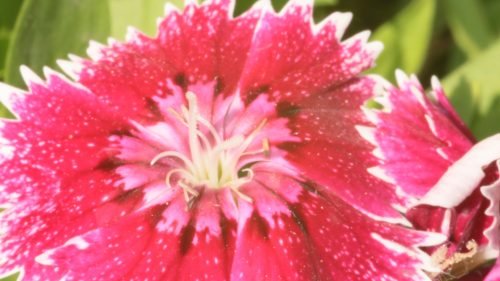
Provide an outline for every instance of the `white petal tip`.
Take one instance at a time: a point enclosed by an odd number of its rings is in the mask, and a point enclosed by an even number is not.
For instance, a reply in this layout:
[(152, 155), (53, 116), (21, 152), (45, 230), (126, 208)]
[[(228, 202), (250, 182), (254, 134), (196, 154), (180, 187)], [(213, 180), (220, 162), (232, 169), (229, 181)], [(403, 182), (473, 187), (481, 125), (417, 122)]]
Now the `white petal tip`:
[[(126, 31), (125, 39), (127, 42), (131, 42), (135, 41), (140, 37), (141, 33), (139, 30), (132, 26), (127, 26)], [(108, 43), (109, 41), (111, 39), (108, 39)], [(110, 45), (112, 45), (111, 43)]]
[(361, 109), (363, 112), (368, 121), (372, 123), (373, 124), (377, 124), (381, 121), (380, 120), (376, 111), (370, 108), (363, 106)]
[(113, 46), (119, 44), (119, 41), (112, 37), (108, 37), (107, 40), (108, 47), (109, 46)]
[(431, 85), (433, 90), (441, 90), (442, 88), (441, 84), (437, 76), (432, 76), (431, 79)]
[(44, 66), (42, 70), (45, 78), (47, 79), (52, 76), (60, 76), (62, 75), (51, 68), (47, 66)]
[(102, 53), (105, 47), (106, 46), (98, 42), (91, 40), (89, 43), (89, 47), (87, 48), (87, 52), (88, 56), (94, 60), (98, 60), (102, 57)]
[(81, 73), (83, 67), (79, 64), (75, 62), (66, 60), (57, 60), (56, 62), (63, 72), (69, 76), (74, 80), (77, 80), (78, 78), (79, 73)]
[(197, 0), (184, 0), (184, 5), (185, 7), (195, 5), (193, 6), (197, 6), (198, 5)]
[(361, 125), (356, 125), (355, 128), (358, 132), (365, 140), (374, 145), (378, 144), (377, 143), (375, 136), (375, 128)]
[(171, 14), (172, 13), (178, 13), (180, 12), (178, 7), (169, 2), (167, 2), (164, 6), (164, 15), (167, 16)]
[(396, 184), (394, 180), (394, 179), (387, 175), (384, 169), (379, 166), (375, 166), (367, 169), (368, 173), (385, 182), (392, 184)]
[(84, 59), (79, 56), (78, 56), (74, 54), (69, 54), (68, 56), (69, 60), (76, 63), (80, 63), (84, 61)]
[[(0, 82), (0, 103), (2, 103), (10, 112), (14, 113), (14, 104), (19, 97), (25, 92), (22, 90)], [(4, 144), (0, 144), (0, 156), (2, 153), (2, 148), (6, 148), (8, 147)]]
[(372, 57), (377, 58), (384, 49), (384, 46), (382, 42), (377, 41), (373, 41), (373, 42), (368, 43), (367, 48), (369, 51)]
[(252, 9), (268, 11), (273, 11), (273, 7), (271, 1), (269, 0), (260, 0), (253, 4)]
[(400, 69), (396, 69), (395, 74), (396, 79), (397, 83), (400, 88), (403, 88), (405, 84), (409, 81), (409, 77), (408, 76), (404, 71)]
[(20, 68), (21, 75), (25, 83), (28, 87), (32, 84), (34, 83), (35, 84), (43, 85), (44, 83), (44, 81), (34, 72), (28, 67), (24, 65), (21, 65)]
[(343, 13), (337, 12), (339, 13), (336, 13), (332, 14), (331, 18), (327, 18), (325, 21), (331, 20), (333, 23), (335, 27), (335, 36), (340, 42), (343, 37), (346, 31), (352, 20), (353, 16), (353, 14), (349, 12)]
[(0, 97), (1, 97), (5, 95), (9, 95), (13, 93), (17, 93), (22, 92), (22, 90), (9, 85), (4, 83), (0, 82)]
[(283, 10), (293, 9), (293, 7), (312, 7), (314, 4), (314, 0), (289, 0), (284, 7)]
[(372, 154), (379, 159), (384, 160), (385, 158), (384, 154), (380, 148), (374, 148), (376, 149), (372, 150)]

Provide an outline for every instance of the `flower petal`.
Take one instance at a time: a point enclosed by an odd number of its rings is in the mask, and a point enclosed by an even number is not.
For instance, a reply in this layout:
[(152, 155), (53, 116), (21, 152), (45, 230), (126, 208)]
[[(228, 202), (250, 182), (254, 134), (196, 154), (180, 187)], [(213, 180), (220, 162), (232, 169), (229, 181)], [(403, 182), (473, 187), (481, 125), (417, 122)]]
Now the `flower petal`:
[(185, 89), (189, 83), (202, 83), (217, 81), (216, 91), (230, 93), (234, 90), (244, 65), (257, 21), (261, 12), (257, 7), (236, 18), (232, 18), (233, 1), (223, 1), (206, 1), (201, 5), (190, 3), (181, 14), (173, 6), (167, 5), (165, 18), (159, 24), (159, 31), (156, 38), (150, 38), (135, 31), (131, 31), (125, 43), (111, 42), (109, 47), (101, 46), (89, 49), (93, 61), (81, 60), (73, 63), (79, 64), (77, 76), (78, 81), (90, 89), (111, 107), (121, 111), (123, 115), (138, 120), (151, 120), (157, 118), (149, 112), (154, 103), (151, 98), (155, 96), (164, 96), (170, 93), (167, 80), (173, 81)]
[[(490, 202), (489, 206), (485, 213), (487, 215), (493, 217), (493, 222), (488, 229), (485, 230), (485, 235), (488, 239), (494, 249), (500, 250), (500, 179), (489, 185), (481, 187), (481, 192)], [(497, 161), (497, 167), (500, 172), (500, 162)]]
[[(374, 98), (383, 109), (367, 109), (367, 116), (376, 124), (375, 135), (370, 137), (378, 147), (374, 152), (379, 158), (379, 167), (384, 173), (382, 178), (386, 177), (394, 181), (405, 201), (403, 210), (417, 229), (441, 232), (449, 237), (446, 247), (448, 254), (470, 251), (465, 246), (473, 239), (482, 250), (486, 246), (498, 247), (498, 210), (494, 210), (496, 204), (493, 190), (498, 178), (498, 172), (491, 164), (500, 157), (499, 136), (493, 136), (473, 146), (474, 139), (444, 95), (443, 90), (436, 78), (432, 80), (433, 89), (428, 97), (415, 76), (408, 77), (402, 71), (396, 71), (399, 89), (386, 82), (381, 96)], [(491, 202), (489, 208), (484, 196), (485, 189)], [(480, 185), (488, 185), (482, 189), (483, 195), (479, 189)]]
[[(420, 205), (428, 205), (446, 208), (453, 208), (465, 203), (470, 196), (478, 190), (484, 180), (486, 167), (496, 160), (500, 158), (500, 135), (495, 135), (480, 142), (475, 145), (461, 158), (452, 165), (444, 174), (435, 185), (418, 203)], [(492, 222), (485, 224), (487, 225), (484, 234), (488, 239), (490, 246), (497, 250), (500, 250), (500, 212), (498, 207), (500, 203), (500, 178), (493, 182), (480, 188), (482, 194), (490, 201), (490, 205), (484, 213), (492, 218)], [(498, 178), (498, 169), (495, 172), (495, 178)]]
[(122, 117), (116, 115), (105, 107), (100, 101), (87, 90), (67, 80), (60, 75), (48, 70), (46, 82), (32, 78), (27, 78), (27, 82), (30, 88), (30, 93), (23, 93), (14, 89), (8, 89), (0, 93), (4, 100), (8, 100), (11, 108), (20, 120), (0, 120), (0, 139), (3, 147), (0, 151), (0, 180), (3, 184), (0, 188), (0, 204), (7, 204), (13, 200), (18, 200), (22, 197), (39, 197), (52, 198), (48, 194), (59, 192), (57, 186), (60, 179), (71, 178), (79, 173), (89, 171), (100, 164), (114, 152), (105, 149), (109, 143), (108, 138), (111, 132), (121, 130), (127, 126)]
[(332, 192), (357, 208), (380, 218), (393, 221), (403, 221), (400, 214), (394, 207), (403, 204), (403, 200), (398, 197), (393, 186), (373, 176), (368, 172), (369, 168), (377, 164), (377, 160), (372, 154), (373, 146), (358, 133), (355, 126), (370, 125), (360, 108), (377, 92), (378, 82), (371, 77), (356, 79), (339, 87), (334, 88), (306, 99), (296, 105), (282, 106), (280, 114), (285, 115), (292, 115), (290, 125), (293, 134), (303, 141), (290, 143), (283, 147), (290, 152), (286, 158), (297, 167), (308, 178), (326, 187)]
[(105, 280), (115, 280), (125, 276), (140, 260), (142, 253), (148, 242), (152, 233), (151, 225), (149, 225), (143, 216), (133, 216), (119, 222), (111, 226), (103, 227), (92, 230), (80, 236), (73, 237), (61, 246), (47, 251), (37, 257), (37, 262), (49, 266), (54, 267), (65, 273), (66, 280), (80, 280), (84, 279)]
[[(334, 202), (303, 190), (298, 203), (290, 205), (290, 212), (275, 215), (272, 222), (250, 208), (244, 208), (238, 231), (232, 273), (232, 280), (311, 280), (332, 280), (341, 277), (346, 280), (427, 280), (421, 268), (432, 270), (429, 257), (415, 247), (444, 242), (444, 237), (428, 235), (389, 224), (377, 222), (359, 212), (337, 198)], [(398, 271), (392, 270), (397, 265)]]
[(312, 21), (312, 1), (289, 1), (278, 15), (270, 8), (265, 12), (257, 26), (252, 44), (241, 80), (240, 91), (244, 100), (252, 100), (259, 94), (263, 92), (269, 93), (278, 100), (297, 101), (343, 83), (357, 75), (372, 65), (374, 60), (382, 48), (381, 43), (367, 43), (369, 32), (361, 33), (343, 42), (341, 38), (351, 18), (351, 13), (335, 13), (316, 26)]
[[(425, 253), (419, 251), (417, 247), (435, 245), (444, 241), (445, 237), (422, 232), (417, 232), (390, 224), (375, 221), (359, 212), (339, 199), (328, 202), (322, 198), (305, 193), (302, 203), (296, 207), (298, 216), (303, 222), (315, 248), (318, 260), (323, 262), (321, 269), (328, 268), (331, 279), (342, 275), (347, 280), (426, 280), (425, 276), (420, 270), (424, 269), (430, 271), (436, 270)], [(397, 266), (397, 271), (392, 270)]]
[[(388, 223), (378, 222), (360, 212), (336, 196), (326, 198), (318, 187), (284, 176), (268, 174), (258, 176), (257, 182), (264, 188), (257, 197), (257, 186), (242, 190), (252, 198), (257, 198), (250, 208), (249, 202), (239, 202), (240, 218), (232, 274), (235, 280), (260, 279), (279, 280), (285, 276), (291, 280), (331, 280), (341, 276), (347, 280), (377, 280), (385, 278), (396, 280), (426, 280), (421, 269), (434, 270), (427, 255), (419, 251), (416, 247), (436, 245), (444, 241), (444, 236), (421, 232), (417, 232)], [(392, 273), (391, 269), (397, 263), (402, 270)]]
[(218, 207), (213, 205), (213, 199), (209, 196), (202, 199), (190, 214), (190, 221), (178, 226), (175, 220), (165, 221), (164, 219), (174, 214), (175, 210), (168, 213), (164, 211), (173, 207), (159, 205), (127, 217), (110, 224), (102, 226), (69, 240), (62, 246), (49, 250), (37, 258), (38, 262), (57, 268), (64, 273), (67, 280), (81, 280), (87, 278), (95, 278), (95, 280), (196, 280), (228, 280), (231, 256), (228, 251), (231, 247), (231, 237), (234, 233), (234, 223), (220, 221)]
[(485, 174), (483, 169), (498, 159), (500, 159), (500, 134), (488, 138), (476, 144), (462, 157), (453, 164), (444, 174), (426, 195), (420, 200), (419, 204), (425, 204), (435, 206), (439, 206), (447, 208), (455, 207), (463, 201), (474, 191), (484, 178)]
[[(462, 126), (458, 125), (456, 120), (448, 118), (455, 113), (449, 111), (451, 107), (434, 104), (425, 94), (421, 85), (414, 76), (408, 78), (403, 72), (398, 71), (397, 76), (400, 89), (386, 83), (385, 90), (388, 94), (384, 94), (378, 100), (384, 108), (376, 113), (374, 121), (377, 125), (375, 136), (375, 140), (378, 147), (382, 163), (381, 167), (389, 178), (393, 178), (407, 199), (405, 206), (409, 207), (418, 198), (422, 196), (435, 184), (450, 165), (464, 154), (472, 145), (472, 140), (463, 134)], [(438, 96), (441, 104), (445, 104), (444, 96), (438, 94), (443, 90), (437, 87), (433, 93)]]
[[(28, 268), (32, 266), (36, 256), (48, 249), (62, 244), (68, 239), (101, 225), (118, 220), (127, 215), (139, 199), (137, 195), (131, 194), (125, 195), (113, 184), (117, 179), (116, 175), (110, 172), (94, 171), (79, 176), (61, 183), (59, 188), (64, 191), (57, 194), (52, 194), (50, 200), (44, 197), (40, 198), (36, 197), (21, 201), (5, 211), (0, 216), (0, 226), (2, 233), (0, 240), (0, 260), (6, 262), (1, 266), (0, 275), (22, 264)], [(50, 184), (44, 188), (51, 188)], [(39, 271), (32, 274), (41, 274)]]
[(238, 233), (235, 247), (234, 260), (231, 271), (231, 280), (315, 280), (317, 279), (324, 280), (319, 277), (317, 262), (312, 255), (311, 246), (306, 233), (303, 232), (298, 224), (291, 216), (283, 215), (275, 215), (276, 226), (272, 227), (261, 217), (256, 212), (249, 214), (248, 219), (241, 223)]

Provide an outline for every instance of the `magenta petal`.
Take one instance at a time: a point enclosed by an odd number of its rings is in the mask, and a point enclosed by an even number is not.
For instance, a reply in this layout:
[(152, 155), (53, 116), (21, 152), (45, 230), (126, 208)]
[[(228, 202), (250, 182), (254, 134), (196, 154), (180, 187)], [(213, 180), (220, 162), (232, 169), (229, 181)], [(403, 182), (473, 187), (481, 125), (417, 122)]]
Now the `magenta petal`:
[(253, 41), (241, 80), (241, 89), (244, 99), (250, 99), (262, 92), (269, 92), (279, 100), (295, 101), (339, 85), (354, 77), (372, 65), (374, 60), (382, 48), (379, 42), (367, 43), (369, 33), (365, 32), (341, 42), (343, 34), (351, 19), (351, 14), (345, 13), (335, 13), (319, 24), (312, 23), (312, 1), (290, 1), (279, 14), (274, 13), (268, 1), (262, 1), (262, 5), (269, 4), (265, 8), (265, 12), (256, 28)]
[[(394, 180), (408, 200), (406, 206), (407, 207), (418, 198), (422, 196), (435, 184), (450, 165), (464, 154), (472, 145), (472, 141), (463, 135), (461, 126), (454, 119), (450, 119), (449, 107), (444, 107), (434, 104), (426, 95), (416, 76), (408, 77), (398, 70), (397, 74), (399, 89), (386, 83), (385, 90), (388, 96), (382, 96), (378, 100), (385, 108), (371, 117), (377, 125), (375, 138), (378, 148), (377, 152), (381, 160), (381, 167), (386, 175)], [(441, 104), (445, 104), (442, 95), (437, 94), (441, 99)], [(441, 87), (433, 90), (438, 93), (442, 91)]]
[(217, 80), (221, 91), (233, 91), (243, 70), (252, 41), (255, 28), (262, 12), (262, 8), (256, 5), (251, 10), (236, 18), (232, 16), (235, 3), (231, 1), (208, 1), (199, 7), (193, 4), (188, 5), (182, 14), (169, 7), (166, 17), (161, 23), (157, 40), (164, 50), (166, 58), (176, 71), (175, 75), (179, 79), (183, 78), (187, 82), (192, 80), (205, 82)]
[(76, 83), (70, 81), (63, 76), (47, 68), (44, 70), (47, 81), (43, 81), (27, 68), (22, 68), (22, 74), (29, 88), (29, 93), (13, 88), (2, 88), (1, 99), (26, 126), (36, 127), (41, 132), (34, 134), (34, 136), (42, 134), (54, 137), (65, 137), (69, 139), (77, 137), (109, 133), (109, 129), (118, 129), (126, 125), (124, 117), (116, 114), (87, 89)]
[[(47, 70), (48, 82), (42, 82), (24, 70), (24, 75), (30, 88), (31, 93), (23, 93), (19, 90), (11, 89), (1, 93), (3, 99), (8, 101), (10, 108), (21, 120), (0, 120), (0, 134), (3, 148), (0, 152), (0, 180), (5, 186), (5, 193), (15, 194), (19, 197), (27, 196), (34, 197), (39, 192), (47, 194), (58, 190), (36, 187), (38, 181), (42, 181), (49, 185), (57, 181), (57, 177), (70, 177), (82, 172), (91, 170), (110, 155), (110, 151), (102, 150), (109, 145), (108, 136), (111, 131), (120, 130), (127, 126), (122, 117), (116, 115), (107, 108), (93, 95), (86, 89), (67, 80), (60, 75)], [(4, 203), (5, 198), (10, 195), (1, 195), (0, 204)], [(29, 186), (24, 183), (29, 180), (34, 181)]]
[(317, 270), (317, 263), (311, 251), (311, 246), (306, 235), (297, 223), (290, 216), (277, 216), (276, 219), (281, 226), (270, 227), (258, 214), (253, 213), (248, 219), (246, 224), (239, 229), (238, 238), (236, 241), (234, 259), (231, 272), (231, 280), (301, 280), (305, 281), (310, 280), (321, 279), (320, 274)]
[[(84, 279), (105, 280), (114, 280), (126, 276), (127, 272), (133, 269), (135, 264), (140, 261), (141, 255), (148, 242), (152, 232), (151, 226), (144, 220), (144, 217), (137, 216), (123, 220), (119, 223), (115, 225), (95, 229), (80, 236), (74, 237), (61, 246), (47, 251), (36, 258), (37, 262), (48, 266), (55, 266), (61, 271), (66, 272), (65, 276), (69, 280), (80, 280)], [(91, 266), (92, 270), (88, 270)]]
[[(367, 117), (376, 124), (375, 135), (370, 135), (361, 130), (361, 134), (368, 140), (372, 139), (378, 147), (373, 153), (379, 158), (379, 178), (392, 180), (398, 188), (398, 193), (405, 199), (404, 210), (415, 228), (440, 232), (448, 236), (447, 254), (451, 256), (455, 253), (470, 251), (464, 246), (470, 241), (477, 243), (480, 251), (490, 251), (489, 246), (498, 249), (499, 225), (498, 196), (495, 190), (498, 186), (498, 170), (491, 164), (500, 158), (500, 136), (493, 136), (473, 146), (474, 139), (445, 97), (441, 87), (435, 78), (432, 82), (433, 88), (428, 96), (415, 76), (409, 77), (399, 70), (396, 74), (399, 88), (394, 87), (388, 83), (381, 83), (385, 88), (375, 100), (384, 108), (380, 109), (370, 109), (366, 111)], [(480, 253), (475, 258), (484, 259), (490, 257), (481, 257)], [(453, 269), (447, 265), (444, 271)]]
[(429, 256), (418, 249), (443, 242), (443, 236), (412, 230), (387, 221), (406, 222), (396, 209), (405, 206), (407, 198), (372, 169), (378, 162), (373, 152), (373, 139), (366, 139), (370, 119), (363, 114), (362, 106), (382, 89), (380, 80), (359, 74), (371, 65), (380, 50), (380, 43), (367, 43), (368, 32), (341, 41), (351, 15), (336, 13), (317, 26), (312, 21), (312, 1), (291, 0), (279, 14), (273, 11), (269, 1), (259, 1), (251, 10), (236, 18), (232, 16), (235, 0), (211, 0), (199, 5), (190, 0), (182, 13), (170, 5), (154, 39), (131, 29), (124, 44), (110, 40), (108, 46), (91, 43), (88, 60), (71, 57), (73, 61), (60, 63), (77, 82), (72, 82), (49, 70), (45, 82), (24, 68), (29, 94), (0, 84), (1, 98), (16, 113), (18, 120), (0, 120), (0, 204), (9, 208), (0, 215), (0, 274), (22, 269), (27, 280), (286, 280), (426, 280), (423, 270), (436, 270), (429, 262)]
[[(423, 268), (434, 270), (428, 257), (417, 249), (418, 246), (432, 245), (443, 242), (445, 237), (438, 235), (434, 236), (385, 223), (377, 222), (359, 212), (337, 198), (334, 202), (307, 192), (301, 192), (298, 203), (290, 205), (289, 211), (273, 217), (271, 221), (248, 207), (241, 208), (244, 219), (238, 228), (232, 272), (232, 280), (334, 280), (340, 276), (346, 280), (382, 280), (387, 277), (396, 280), (424, 280)], [(392, 270), (396, 266), (400, 268), (396, 271)]]
[[(328, 202), (321, 198), (305, 194), (303, 198), (303, 204), (297, 205), (297, 215), (302, 220), (308, 234), (315, 249), (316, 259), (321, 265), (320, 270), (327, 268), (331, 272), (322, 272), (327, 276), (334, 279), (338, 276), (342, 276), (347, 280), (381, 280), (385, 278), (390, 278), (394, 280), (419, 280), (426, 279), (420, 270), (424, 268), (431, 271), (436, 270), (424, 254), (417, 249), (418, 246), (424, 246), (443, 242), (445, 238), (439, 235), (431, 235), (427, 233), (417, 232), (385, 223), (372, 220), (338, 199)], [(394, 270), (395, 266), (399, 270)]]
[(431, 94), (434, 98), (437, 105), (441, 110), (441, 112), (448, 116), (449, 120), (453, 122), (458, 129), (460, 129), (465, 136), (472, 140), (476, 140), (472, 133), (461, 118), (453, 107), (451, 103), (445, 95), (444, 90), (436, 76), (433, 76), (431, 79), (432, 90)]
[[(461, 158), (452, 165), (429, 192), (419, 201), (419, 204), (423, 204), (448, 208), (456, 207), (464, 201), (476, 190), (485, 176), (484, 169), (491, 163), (500, 158), (500, 135), (495, 135), (480, 142), (475, 145)], [(500, 180), (496, 180), (495, 182), (487, 186), (481, 187), (481, 191), (486, 198), (490, 200), (490, 205), (485, 213), (493, 218), (493, 222), (485, 232), (491, 246), (495, 249), (500, 249), (500, 221), (500, 212), (499, 208), (500, 200)]]
[(419, 204), (424, 204), (449, 208), (456, 206), (462, 202), (473, 192), (483, 179), (485, 174), (483, 169), (496, 160), (500, 158), (500, 134), (488, 138), (476, 144), (461, 158), (451, 165), (445, 173), (426, 195), (422, 198)]
[(97, 45), (88, 49), (93, 61), (74, 62), (80, 70), (76, 73), (79, 81), (100, 97), (105, 103), (121, 112), (125, 116), (147, 119), (155, 118), (150, 111), (152, 96), (165, 96), (169, 91), (167, 84), (168, 78), (184, 89), (188, 83), (217, 81), (218, 91), (233, 92), (245, 63), (255, 27), (261, 10), (257, 7), (237, 18), (232, 18), (233, 1), (206, 1), (201, 7), (190, 3), (182, 14), (171, 5), (167, 5), (165, 18), (159, 25), (157, 38), (150, 38), (133, 30), (129, 31), (127, 43), (114, 42), (108, 47)]
[(198, 202), (196, 207), (192, 210), (190, 220), (186, 227), (179, 232), (180, 238), (180, 243), (175, 244), (171, 244), (170, 251), (177, 251), (176, 259), (172, 263), (167, 265), (167, 280), (181, 280), (185, 281), (194, 280), (229, 280), (231, 263), (233, 259), (232, 251), (235, 232), (235, 222), (226, 218), (222, 213), (219, 206), (213, 205), (218, 199), (218, 194), (214, 193), (208, 193)]
[(300, 168), (304, 175), (323, 186), (357, 208), (382, 218), (394, 221), (401, 221), (401, 214), (394, 208), (403, 205), (405, 198), (398, 196), (395, 187), (369, 173), (369, 169), (377, 165), (377, 159), (372, 153), (373, 145), (359, 134), (355, 127), (363, 125), (367, 126), (371, 124), (359, 109), (377, 92), (379, 86), (378, 82), (370, 77), (354, 79), (344, 85), (327, 90), (310, 97), (297, 104), (298, 109), (294, 106), (284, 107), (283, 114), (292, 114), (292, 119), (290, 126), (294, 133), (304, 141), (300, 143), (293, 143), (286, 147), (290, 152), (288, 159)]
[[(96, 171), (81, 175), (76, 178), (61, 183), (61, 188), (67, 191), (52, 196), (49, 203), (46, 197), (40, 196), (25, 202), (20, 202), (2, 213), (0, 224), (3, 234), (0, 246), (0, 259), (6, 259), (6, 263), (2, 265), (1, 274), (20, 263), (27, 264), (29, 268), (33, 266), (34, 258), (47, 248), (54, 247), (61, 244), (66, 240), (98, 226), (119, 219), (127, 213), (127, 200), (123, 198), (116, 202), (118, 190), (111, 184), (116, 176), (109, 173)], [(33, 274), (41, 274), (40, 267)], [(88, 192), (82, 193), (82, 188)]]

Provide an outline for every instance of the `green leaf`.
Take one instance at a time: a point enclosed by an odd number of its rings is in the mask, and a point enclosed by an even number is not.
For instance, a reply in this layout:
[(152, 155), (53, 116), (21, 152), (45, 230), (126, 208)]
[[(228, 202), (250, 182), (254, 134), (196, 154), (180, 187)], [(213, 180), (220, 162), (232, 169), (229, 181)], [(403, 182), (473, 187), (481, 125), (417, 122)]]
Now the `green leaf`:
[[(112, 36), (118, 39), (123, 39), (126, 32), (127, 26), (133, 26), (145, 33), (152, 36), (156, 34), (157, 27), (156, 24), (156, 19), (164, 15), (164, 8), (166, 1), (164, 0), (109, 0), (110, 2)], [(183, 7), (183, 0), (170, 0), (169, 2), (179, 7)]]
[(488, 18), (489, 22), (493, 27), (495, 31), (496, 35), (500, 33), (500, 17), (497, 15), (500, 15), (500, 1), (496, 0), (483, 0), (480, 2), (482, 2), (485, 8), (486, 15)]
[(109, 9), (107, 1), (99, 0), (52, 0), (48, 1), (30, 0), (25, 0), (15, 26), (13, 37), (9, 45), (5, 70), (5, 78), (8, 83), (18, 86), (24, 85), (19, 73), (19, 66), (23, 64), (29, 66), (36, 72), (40, 72), (43, 66), (47, 65), (54, 67), (56, 59), (66, 57), (68, 53), (83, 55), (91, 38), (102, 42), (109, 34)]
[[(481, 139), (495, 133), (500, 132), (500, 79), (498, 79), (498, 63), (500, 60), (500, 38), (494, 44), (483, 53), (461, 67), (444, 79), (443, 85), (456, 109), (459, 113), (469, 125), (476, 136)], [(465, 88), (464, 83), (468, 85)]]
[(18, 277), (19, 274), (16, 273), (16, 274), (9, 276), (5, 278), (0, 279), (0, 281), (16, 281)]
[(395, 69), (400, 68), (409, 73), (415, 73), (419, 71), (424, 63), (432, 35), (435, 14), (436, 12), (436, 0), (413, 0), (404, 8), (391, 20), (385, 23), (376, 30), (373, 36), (372, 40), (379, 40), (384, 43), (385, 49), (377, 61), (377, 66), (371, 71), (380, 74), (393, 81)]
[(317, 5), (328, 5), (332, 6), (337, 4), (340, 1), (338, 0), (314, 0), (314, 4)]
[(23, 2), (22, 0), (13, 1), (11, 0), (0, 0), (0, 81), (3, 80), (3, 69), (5, 62), (5, 58), (7, 51), (7, 47), (11, 36), (11, 32), (14, 26), (16, 17), (20, 9)]
[(13, 275), (11, 275), (11, 276), (0, 279), (0, 281), (16, 281), (18, 276), (20, 275), (17, 273)]
[(478, 55), (495, 40), (493, 27), (489, 23), (482, 2), (475, 0), (444, 0), (443, 3), (444, 7), (443, 8), (449, 27), (457, 44), (470, 59)]

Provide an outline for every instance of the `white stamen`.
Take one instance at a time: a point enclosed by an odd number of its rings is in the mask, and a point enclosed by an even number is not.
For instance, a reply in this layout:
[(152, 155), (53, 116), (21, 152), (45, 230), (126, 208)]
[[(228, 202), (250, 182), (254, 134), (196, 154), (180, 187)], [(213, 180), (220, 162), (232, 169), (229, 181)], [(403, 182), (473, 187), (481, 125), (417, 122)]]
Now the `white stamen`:
[[(187, 127), (190, 157), (176, 151), (164, 151), (155, 156), (151, 161), (151, 165), (154, 165), (163, 158), (179, 159), (183, 166), (171, 170), (167, 173), (165, 181), (168, 188), (172, 188), (173, 175), (178, 175), (177, 186), (183, 189), (185, 198), (188, 203), (200, 193), (195, 189), (201, 186), (215, 189), (230, 188), (236, 195), (244, 200), (251, 202), (251, 198), (241, 192), (239, 188), (253, 179), (254, 173), (250, 168), (240, 169), (245, 163), (239, 160), (245, 156), (262, 154), (262, 159), (256, 158), (257, 162), (266, 161), (269, 154), (269, 139), (263, 139), (263, 149), (247, 151), (267, 121), (264, 120), (247, 136), (235, 135), (225, 140), (214, 126), (199, 114), (196, 95), (189, 91), (186, 95), (188, 107), (182, 106), (179, 112), (169, 109), (172, 115)], [(209, 131), (207, 136), (198, 126), (201, 125)], [(239, 173), (246, 173), (240, 177)]]

